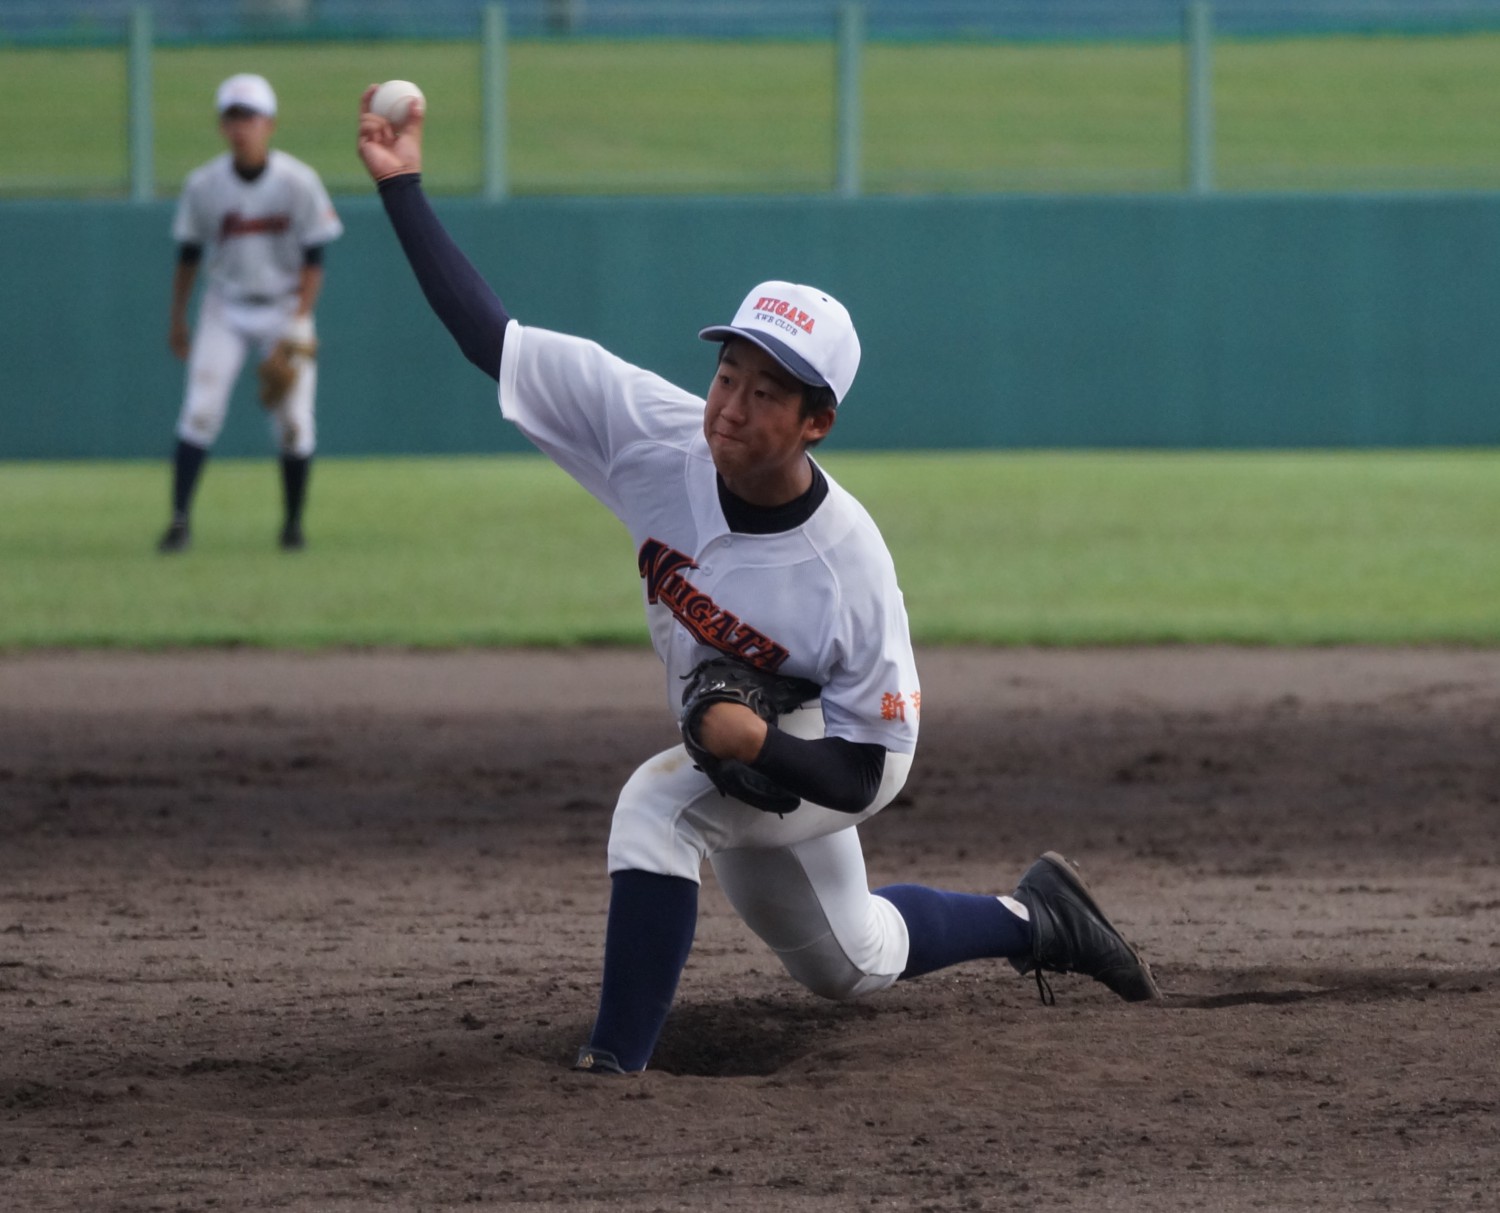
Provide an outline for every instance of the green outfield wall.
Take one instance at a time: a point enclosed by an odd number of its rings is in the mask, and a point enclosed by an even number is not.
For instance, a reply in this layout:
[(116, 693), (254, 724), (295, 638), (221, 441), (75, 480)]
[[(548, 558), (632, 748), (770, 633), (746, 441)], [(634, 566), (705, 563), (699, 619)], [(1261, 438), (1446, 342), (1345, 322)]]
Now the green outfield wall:
[[(791, 278), (821, 285), (847, 302), (864, 341), (864, 363), (830, 445), (843, 449), (993, 447), (1318, 447), (1500, 444), (1500, 195), (832, 199), (520, 199), (499, 204), (440, 199), (436, 206), (457, 239), (521, 320), (586, 336), (694, 391), (706, 387), (714, 355), (694, 335), (701, 325), (728, 320), (746, 289), (764, 278)], [(0, 409), (0, 459), (166, 456), (179, 403), (183, 368), (167, 353), (170, 203), (0, 203), (0, 339), (4, 344), (4, 407)], [(491, 381), (463, 360), (421, 298), (375, 198), (338, 199), (348, 232), (330, 251), (321, 326), (320, 450), (333, 456), (525, 449), (498, 414)], [(246, 373), (217, 453), (263, 454), (270, 443)]]

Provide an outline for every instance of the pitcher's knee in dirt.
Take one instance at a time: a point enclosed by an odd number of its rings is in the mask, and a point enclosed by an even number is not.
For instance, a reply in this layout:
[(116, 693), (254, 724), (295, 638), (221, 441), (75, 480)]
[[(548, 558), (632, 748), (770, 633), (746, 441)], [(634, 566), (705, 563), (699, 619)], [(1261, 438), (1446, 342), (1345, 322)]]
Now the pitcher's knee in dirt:
[(820, 997), (833, 1001), (847, 1001), (860, 998), (887, 988), (896, 982), (897, 974), (868, 974), (852, 963), (831, 935), (795, 952), (778, 954), (789, 975), (806, 989)]

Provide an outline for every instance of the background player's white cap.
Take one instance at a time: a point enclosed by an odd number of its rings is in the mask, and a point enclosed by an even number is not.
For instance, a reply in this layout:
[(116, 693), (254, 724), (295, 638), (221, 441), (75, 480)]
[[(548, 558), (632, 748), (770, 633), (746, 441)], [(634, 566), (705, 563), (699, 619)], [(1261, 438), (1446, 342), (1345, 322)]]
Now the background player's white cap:
[(815, 287), (770, 280), (755, 287), (743, 301), (730, 324), (703, 328), (698, 335), (704, 340), (721, 342), (738, 335), (758, 345), (801, 382), (832, 389), (837, 402), (842, 402), (854, 378), (860, 360), (861, 348), (849, 313), (839, 302)]
[(241, 108), (270, 117), (275, 117), (277, 107), (276, 96), (270, 84), (264, 77), (253, 74), (237, 74), (223, 81), (219, 87), (216, 96), (216, 105), (218, 113), (222, 114), (231, 108)]

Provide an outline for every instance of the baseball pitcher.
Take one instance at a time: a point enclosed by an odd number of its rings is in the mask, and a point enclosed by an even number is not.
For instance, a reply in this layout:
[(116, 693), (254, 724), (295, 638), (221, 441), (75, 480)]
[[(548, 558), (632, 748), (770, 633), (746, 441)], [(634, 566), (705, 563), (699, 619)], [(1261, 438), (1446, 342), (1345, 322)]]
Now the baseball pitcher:
[(1048, 851), (1003, 895), (954, 892), (907, 884), (869, 890), (858, 831), (892, 801), (908, 778), (920, 731), (921, 693), (901, 590), (890, 555), (871, 516), (811, 455), (846, 406), (860, 360), (860, 342), (848, 311), (826, 291), (789, 281), (765, 281), (750, 290), (728, 321), (699, 331), (717, 350), (704, 399), (581, 339), (522, 324), (512, 317), (440, 225), (421, 189), (423, 114), (419, 104), (399, 129), (369, 109), (373, 85), (362, 102), (357, 146), (427, 300), (470, 361), (497, 381), (500, 413), (618, 517), (631, 535), (652, 643), (664, 666), (668, 706), (679, 722), (684, 743), (646, 760), (618, 794), (607, 848), (611, 884), (598, 1015), (574, 1068), (608, 1075), (644, 1070), (662, 1030), (693, 941), (702, 866), (707, 860), (736, 911), (802, 986), (829, 999), (856, 998), (961, 961), (1002, 957), (1043, 983), (1042, 972), (1083, 972), (1130, 1001), (1159, 997), (1149, 969), (1109, 922), (1071, 863)]

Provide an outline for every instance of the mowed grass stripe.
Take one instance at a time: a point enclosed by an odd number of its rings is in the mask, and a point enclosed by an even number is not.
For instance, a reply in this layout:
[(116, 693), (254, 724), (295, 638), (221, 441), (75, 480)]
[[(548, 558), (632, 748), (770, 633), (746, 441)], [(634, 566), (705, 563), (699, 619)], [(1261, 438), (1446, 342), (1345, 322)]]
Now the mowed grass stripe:
[[(869, 506), (894, 552), (916, 638), (924, 643), (1081, 645), (1159, 643), (1494, 645), (1500, 641), (1500, 460), (1498, 452), (841, 454), (830, 449), (823, 462)], [(540, 456), (495, 458), (318, 461), (304, 554), (276, 551), (278, 489), (272, 460), (221, 460), (211, 464), (200, 493), (193, 551), (181, 558), (157, 557), (152, 546), (166, 515), (168, 468), (148, 463), (0, 464), (0, 648), (233, 644), (279, 647), (639, 644), (645, 641), (634, 555), (623, 527)]]

